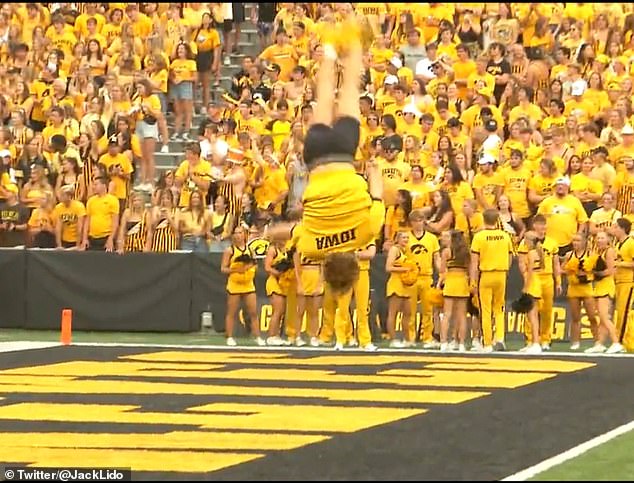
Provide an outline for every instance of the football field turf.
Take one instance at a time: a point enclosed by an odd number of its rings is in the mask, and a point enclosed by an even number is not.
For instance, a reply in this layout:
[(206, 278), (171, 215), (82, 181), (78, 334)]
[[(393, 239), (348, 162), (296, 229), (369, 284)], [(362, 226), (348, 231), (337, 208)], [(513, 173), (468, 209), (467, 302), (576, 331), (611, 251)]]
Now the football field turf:
[[(503, 479), (633, 420), (634, 408), (627, 395), (634, 394), (631, 357), (568, 357), (562, 354), (523, 357), (512, 353), (489, 355), (447, 355), (418, 351), (382, 351), (371, 355), (359, 351), (234, 349), (183, 346), (173, 347), (77, 345), (0, 353), (0, 462), (45, 467), (74, 466), (132, 468), (134, 478), (257, 479)], [(634, 438), (629, 433), (536, 476), (535, 479), (632, 479)]]

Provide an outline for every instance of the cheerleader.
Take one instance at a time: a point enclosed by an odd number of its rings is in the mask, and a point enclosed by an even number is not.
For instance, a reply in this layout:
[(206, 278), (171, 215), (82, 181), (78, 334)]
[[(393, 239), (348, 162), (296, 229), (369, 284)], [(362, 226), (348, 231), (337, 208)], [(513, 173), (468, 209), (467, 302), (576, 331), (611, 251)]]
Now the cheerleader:
[(130, 198), (130, 207), (125, 209), (121, 219), (119, 231), (117, 253), (120, 254), (134, 252), (141, 252), (145, 250), (147, 243), (147, 212), (145, 208), (143, 196), (137, 192), (133, 192)]
[(158, 252), (165, 253), (177, 250), (179, 241), (178, 230), (178, 210), (174, 206), (174, 193), (169, 189), (163, 189), (160, 194), (159, 204), (153, 208), (149, 215), (146, 251)]
[(578, 233), (573, 237), (572, 244), (573, 249), (567, 254), (563, 264), (563, 269), (568, 281), (567, 296), (571, 314), (571, 326), (570, 331), (571, 345), (570, 349), (574, 351), (580, 349), (581, 327), (581, 310), (582, 302), (590, 324), (593, 337), (597, 340), (596, 306), (592, 284), (593, 276), (592, 270), (596, 261), (596, 256), (592, 256), (587, 249), (587, 241), (584, 235)]
[(238, 345), (233, 336), (235, 320), (240, 306), (240, 301), (244, 299), (251, 324), (251, 334), (256, 336), (256, 345), (265, 346), (265, 341), (260, 337), (259, 322), (257, 311), (257, 301), (254, 282), (257, 266), (246, 244), (246, 233), (243, 227), (236, 227), (233, 234), (232, 245), (224, 250), (222, 260), (221, 271), (229, 276), (226, 287), (227, 295), (227, 301), (225, 325), (227, 337), (226, 344), (232, 347)]
[(533, 300), (532, 306), (526, 315), (527, 323), (531, 324), (532, 343), (520, 351), (531, 354), (537, 354), (543, 352), (540, 343), (539, 320), (538, 314), (539, 308), (539, 302), (542, 296), (541, 289), (540, 275), (544, 269), (544, 254), (542, 246), (534, 232), (528, 232), (525, 236), (525, 240), (527, 251), (523, 274), (524, 282), (523, 293), (529, 295)]
[(465, 352), (466, 322), (467, 302), (470, 296), (470, 289), (468, 272), (469, 262), (469, 250), (462, 232), (455, 230), (442, 233), (444, 247), (441, 253), (440, 271), (438, 286), (443, 291), (444, 307), (440, 327), (441, 352), (449, 351), (448, 336), (450, 321), (452, 321), (458, 335), (458, 348), (459, 352)]
[(286, 308), (286, 296), (290, 284), (287, 276), (292, 273), (293, 264), (285, 248), (287, 242), (278, 238), (271, 241), (267, 251), (264, 263), (265, 270), (269, 275), (266, 282), (266, 292), (272, 307), (272, 312), (269, 327), (269, 335), (266, 341), (267, 345), (276, 346), (289, 345), (285, 340), (280, 337), (280, 323)]
[[(622, 352), (624, 348), (618, 341), (615, 327), (611, 320), (610, 316), (612, 299), (614, 298), (616, 289), (614, 277), (616, 262), (616, 251), (611, 245), (609, 236), (605, 231), (601, 231), (596, 234), (596, 248), (597, 260), (594, 269), (594, 295), (596, 302), (599, 318), (598, 337), (595, 341), (595, 345), (584, 352), (589, 353), (600, 353), (604, 352), (611, 354)], [(606, 349), (603, 343), (606, 332), (612, 343), (610, 347)]]
[[(417, 281), (418, 273), (415, 263), (408, 261), (405, 254), (409, 243), (409, 234), (405, 232), (398, 232), (393, 246), (389, 249), (386, 262), (386, 271), (389, 275), (386, 288), (386, 293), (388, 301), (387, 329), (391, 341), (389, 347), (394, 348), (414, 347), (416, 342), (407, 340), (411, 316), (411, 307), (410, 300), (413, 290), (413, 284)], [(403, 341), (396, 339), (395, 323), (398, 311), (402, 312)]]

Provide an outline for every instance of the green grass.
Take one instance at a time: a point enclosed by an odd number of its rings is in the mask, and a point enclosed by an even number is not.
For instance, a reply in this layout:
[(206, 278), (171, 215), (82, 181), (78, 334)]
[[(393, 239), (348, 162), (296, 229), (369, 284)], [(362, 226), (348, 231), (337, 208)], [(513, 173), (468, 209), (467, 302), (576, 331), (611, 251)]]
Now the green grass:
[[(111, 332), (97, 332), (73, 331), (73, 342), (100, 343), (121, 343), (193, 345), (224, 345), (225, 339), (224, 334), (199, 332), (185, 333)], [(53, 342), (59, 341), (60, 337), (59, 331), (43, 330), (0, 329), (0, 342), (7, 341), (24, 341)], [(525, 345), (521, 339), (509, 339), (507, 343), (507, 349), (513, 351), (521, 348)], [(569, 352), (569, 342), (554, 342), (551, 351), (564, 352)], [(252, 338), (237, 339), (240, 345), (255, 345)], [(582, 345), (582, 349), (590, 346), (592, 341), (585, 341)], [(378, 347), (387, 347), (388, 342), (379, 342)], [(422, 348), (420, 344), (418, 348)]]
[(634, 436), (634, 432), (629, 432), (597, 447), (577, 457), (540, 474), (531, 479), (537, 481), (616, 481), (621, 480), (634, 481)]

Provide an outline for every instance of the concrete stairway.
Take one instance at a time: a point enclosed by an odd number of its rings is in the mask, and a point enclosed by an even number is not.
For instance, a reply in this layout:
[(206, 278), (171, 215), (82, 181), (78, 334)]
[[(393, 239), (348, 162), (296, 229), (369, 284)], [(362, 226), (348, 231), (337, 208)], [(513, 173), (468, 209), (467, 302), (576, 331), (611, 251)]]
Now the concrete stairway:
[[(217, 100), (221, 95), (230, 90), (232, 76), (240, 70), (243, 58), (246, 54), (256, 56), (259, 54), (258, 43), (258, 35), (256, 27), (247, 17), (246, 21), (241, 24), (241, 31), (238, 46), (239, 53), (230, 55), (231, 65), (221, 64), (221, 69), (220, 86), (216, 88), (212, 88), (212, 97)], [(169, 141), (169, 153), (160, 153), (161, 144), (157, 142), (157, 151), (155, 154), (155, 160), (157, 172), (157, 177), (163, 171), (177, 167), (184, 158), (184, 142), (175, 142)], [(202, 100), (198, 98), (194, 100), (195, 112), (193, 119), (193, 125), (189, 135), (193, 139), (197, 139), (198, 126), (205, 117), (205, 114), (197, 114), (202, 106)], [(171, 137), (173, 131), (173, 122), (174, 116), (172, 112), (167, 117), (169, 133)], [(247, 7), (247, 15), (249, 14), (250, 9)], [(248, 7), (250, 4), (244, 4)]]

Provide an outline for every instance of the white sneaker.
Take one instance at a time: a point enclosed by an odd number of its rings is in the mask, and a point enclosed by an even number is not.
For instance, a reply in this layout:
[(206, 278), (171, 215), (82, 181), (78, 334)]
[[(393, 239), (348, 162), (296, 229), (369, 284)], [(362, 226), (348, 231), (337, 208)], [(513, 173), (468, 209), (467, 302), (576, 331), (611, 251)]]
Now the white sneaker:
[(597, 343), (595, 345), (585, 350), (584, 353), (591, 354), (598, 353), (602, 353), (606, 351), (606, 347), (603, 344)]
[(341, 343), (336, 343), (334, 347), (334, 350), (337, 351), (342, 351), (344, 349), (344, 345)]
[(374, 343), (370, 343), (363, 347), (363, 350), (366, 352), (374, 352), (378, 350), (378, 347), (373, 344)]
[(259, 346), (265, 346), (267, 345), (265, 340), (262, 337), (258, 336), (255, 340), (256, 344)]
[(395, 340), (390, 341), (389, 347), (392, 348), (396, 348), (400, 349), (405, 348), (405, 343), (404, 345), (403, 341), (397, 339), (393, 339)]
[(551, 349), (551, 347), (549, 343), (542, 343), (541, 346), (542, 351), (550, 351)]
[(170, 153), (169, 152), (169, 146), (166, 144), (162, 146), (160, 152), (164, 154)]
[(232, 337), (228, 337), (226, 340), (226, 345), (232, 347), (238, 346), (236, 340)]
[(477, 352), (481, 351), (483, 346), (482, 345), (481, 340), (478, 338), (476, 338), (472, 340), (471, 352), (472, 351)]
[(404, 344), (406, 348), (415, 348), (416, 346), (416, 342), (414, 341), (406, 341), (408, 340), (404, 341)]
[(440, 347), (440, 343), (434, 340), (435, 341), (425, 342), (423, 344), (423, 349), (437, 349)]
[(189, 142), (193, 141), (189, 134), (189, 132), (185, 131), (182, 135), (181, 137), (183, 141), (188, 142)]
[(542, 352), (542, 348), (539, 344), (535, 343), (529, 346), (525, 352), (527, 354), (541, 354)]
[(358, 347), (359, 345), (358, 341), (354, 338), (352, 338), (347, 344), (348, 347)]
[(298, 347), (302, 347), (306, 345), (306, 343), (301, 337), (297, 337), (295, 340), (295, 345)]
[(458, 344), (456, 340), (452, 340), (448, 345), (449, 350), (452, 351), (456, 351), (458, 348)]
[(231, 60), (229, 55), (226, 55), (223, 62), (225, 66), (230, 66), (231, 64)]
[(570, 349), (571, 351), (575, 351), (580, 349), (580, 344), (579, 342), (575, 342), (571, 344)]
[(447, 352), (451, 349), (449, 349), (449, 344), (447, 343), (441, 343), (440, 346), (440, 352)]
[(493, 353), (493, 346), (489, 346), (484, 346), (481, 350), (480, 352), (483, 353)]
[(266, 345), (271, 346), (283, 346), (285, 341), (278, 336), (271, 336), (266, 339)]
[(310, 346), (313, 347), (317, 347), (321, 346), (321, 344), (320, 340), (316, 337), (312, 337), (310, 341)]
[(618, 343), (614, 343), (606, 350), (605, 354), (613, 354), (620, 353), (625, 351), (623, 346), (620, 343), (616, 342)]
[(463, 353), (467, 351), (466, 350), (465, 344), (459, 344), (458, 347), (458, 352), (459, 352)]

